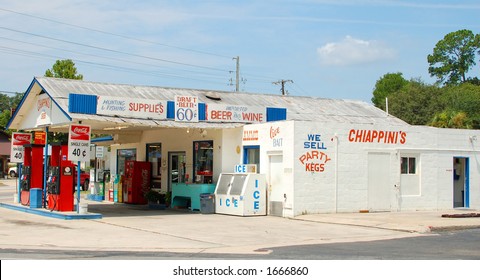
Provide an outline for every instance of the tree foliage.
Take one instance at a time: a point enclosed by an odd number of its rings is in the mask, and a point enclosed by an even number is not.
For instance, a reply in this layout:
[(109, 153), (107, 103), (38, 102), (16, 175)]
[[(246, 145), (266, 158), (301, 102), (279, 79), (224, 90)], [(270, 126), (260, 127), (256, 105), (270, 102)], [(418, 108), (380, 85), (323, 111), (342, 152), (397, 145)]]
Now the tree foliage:
[(441, 112), (434, 115), (433, 120), (428, 124), (435, 127), (446, 128), (465, 128), (472, 129), (472, 119), (468, 118), (466, 112), (458, 112), (450, 110), (445, 110)]
[(389, 113), (399, 118), (412, 125), (424, 125), (430, 122), (435, 114), (443, 109), (440, 97), (441, 89), (434, 85), (428, 85), (419, 80), (411, 80), (401, 89), (389, 98)]
[(431, 76), (437, 78), (438, 83), (452, 84), (456, 84), (467, 81), (466, 73), (476, 64), (475, 59), (476, 53), (480, 47), (480, 35), (464, 29), (449, 33), (443, 39), (438, 42), (433, 50), (433, 53), (427, 56), (427, 60), (430, 66), (429, 66), (428, 70)]
[(385, 102), (386, 98), (400, 91), (404, 87), (408, 84), (407, 80), (403, 78), (402, 73), (398, 72), (396, 73), (388, 73), (386, 74), (376, 82), (374, 91), (373, 92), (373, 96), (371, 100), (374, 105), (382, 110), (386, 109)]
[(428, 70), (431, 76), (435, 76), (438, 80), (435, 85), (428, 85), (419, 80), (405, 80), (400, 72), (386, 74), (377, 81), (373, 92), (372, 103), (379, 108), (385, 110), (385, 98), (389, 97), (389, 113), (413, 125), (426, 125), (449, 128), (480, 129), (480, 81), (478, 77), (467, 77), (467, 73), (476, 63), (476, 53), (480, 54), (480, 35), (476, 35), (470, 30), (460, 30), (448, 34), (436, 44), (433, 53), (426, 58), (430, 66)]
[(77, 70), (73, 61), (69, 59), (65, 60), (57, 60), (53, 66), (52, 65), (52, 69), (47, 69), (44, 76), (49, 77), (61, 78), (70, 79), (83, 80), (83, 75), (79, 74), (77, 74)]
[(8, 123), (11, 117), (11, 110), (16, 108), (20, 102), (23, 96), (23, 93), (16, 93), (15, 95), (11, 97), (7, 95), (3, 94), (0, 94), (0, 130), (4, 130), (7, 134), (11, 134), (11, 131), (7, 130), (5, 130)]

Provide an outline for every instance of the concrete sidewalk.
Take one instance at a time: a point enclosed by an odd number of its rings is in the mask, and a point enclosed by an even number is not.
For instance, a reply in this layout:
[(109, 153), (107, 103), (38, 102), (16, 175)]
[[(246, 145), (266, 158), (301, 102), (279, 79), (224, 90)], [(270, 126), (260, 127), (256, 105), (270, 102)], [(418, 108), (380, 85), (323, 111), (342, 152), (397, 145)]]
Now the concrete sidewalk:
[[(467, 229), (476, 228), (480, 228), (480, 217), (461, 217), (468, 213), (480, 214), (480, 210), (466, 209), (443, 210), (433, 211), (417, 211), (395, 212), (361, 213), (346, 213), (324, 214), (302, 215), (295, 218), (299, 220), (330, 224), (349, 225), (382, 229), (394, 230), (398, 231), (423, 233), (439, 231)], [(443, 216), (446, 215), (453, 216), (449, 218)]]
[[(252, 217), (244, 217), (214, 214), (203, 214), (186, 210), (152, 210), (143, 205), (114, 204), (110, 202), (84, 201), (88, 203), (88, 212), (101, 214), (103, 218), (92, 220), (65, 220), (31, 214), (6, 208), (0, 207), (1, 238), (0, 248), (86, 250), (154, 251), (204, 253), (225, 253), (266, 254), (270, 251), (263, 249), (284, 246), (380, 240), (411, 237), (435, 233), (435, 231), (480, 228), (480, 217), (462, 218), (442, 218), (443, 213), (453, 215), (480, 212), (472, 209), (462, 209), (437, 211), (320, 214), (304, 215), (291, 219), (270, 216)], [(0, 181), (0, 193), (3, 204), (13, 204), (12, 189), (12, 180)]]

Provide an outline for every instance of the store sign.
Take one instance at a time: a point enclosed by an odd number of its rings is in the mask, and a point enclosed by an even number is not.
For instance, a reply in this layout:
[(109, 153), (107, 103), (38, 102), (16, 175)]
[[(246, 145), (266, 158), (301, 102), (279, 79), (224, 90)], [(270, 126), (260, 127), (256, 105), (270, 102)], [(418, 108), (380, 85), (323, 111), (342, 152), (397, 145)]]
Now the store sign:
[(12, 140), (11, 147), (10, 162), (15, 163), (23, 163), (24, 159), (24, 146), (22, 145), (31, 144), (32, 136), (30, 133), (21, 133), (13, 132), (12, 135), (11, 142)]
[(372, 130), (362, 130), (350, 129), (348, 136), (348, 142), (372, 143), (395, 144), (406, 144), (407, 133), (402, 131), (394, 131)]
[(235, 165), (234, 170), (235, 173), (257, 173), (257, 165), (255, 164), (241, 164), (239, 165)]
[(271, 126), (269, 135), (271, 140), (272, 140), (272, 147), (282, 147), (283, 145), (283, 137), (281, 137), (280, 132), (280, 127), (277, 127)]
[(46, 143), (46, 132), (41, 131), (37, 131), (35, 132), (34, 133), (34, 144), (45, 145)]
[(53, 122), (51, 122), (52, 108), (52, 101), (50, 97), (46, 94), (41, 95), (37, 96), (36, 106), (37, 116), (35, 124), (36, 126), (45, 125), (49, 125)]
[(307, 134), (303, 147), (304, 147), (304, 152), (299, 158), (299, 162), (305, 167), (305, 171), (315, 173), (320, 173), (325, 171), (327, 162), (331, 160), (327, 152), (327, 148), (323, 139), (322, 135), (318, 134)]
[(218, 104), (206, 104), (206, 121), (213, 122), (228, 122), (251, 123), (260, 123), (265, 122), (266, 118), (265, 113), (265, 108), (253, 106), (232, 105)]
[(243, 136), (242, 140), (246, 142), (247, 141), (258, 141), (259, 139), (259, 131), (256, 129), (252, 130), (244, 130), (243, 132)]
[(69, 131), (68, 146), (68, 161), (79, 161), (86, 162), (90, 160), (90, 144), (91, 130), (90, 126), (84, 125), (70, 125)]
[(198, 101), (197, 97), (191, 96), (175, 96), (175, 121), (184, 122), (199, 122), (198, 107)]
[(96, 146), (95, 149), (96, 154), (95, 155), (96, 158), (103, 158), (104, 156), (104, 147), (102, 146)]
[(102, 115), (118, 116), (138, 118), (146, 119), (150, 118), (151, 119), (163, 120), (167, 118), (166, 109), (167, 101), (145, 99), (129, 98), (113, 97), (105, 96), (97, 96), (97, 114)]

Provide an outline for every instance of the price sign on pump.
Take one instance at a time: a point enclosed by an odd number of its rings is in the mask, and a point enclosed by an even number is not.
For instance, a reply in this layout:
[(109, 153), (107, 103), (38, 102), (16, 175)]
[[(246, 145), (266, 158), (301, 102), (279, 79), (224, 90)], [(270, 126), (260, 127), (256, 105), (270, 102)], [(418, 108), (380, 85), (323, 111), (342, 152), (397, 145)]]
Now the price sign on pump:
[(82, 162), (90, 161), (90, 138), (91, 130), (90, 126), (84, 125), (70, 125), (69, 131), (68, 146), (68, 160), (71, 161), (84, 161)]

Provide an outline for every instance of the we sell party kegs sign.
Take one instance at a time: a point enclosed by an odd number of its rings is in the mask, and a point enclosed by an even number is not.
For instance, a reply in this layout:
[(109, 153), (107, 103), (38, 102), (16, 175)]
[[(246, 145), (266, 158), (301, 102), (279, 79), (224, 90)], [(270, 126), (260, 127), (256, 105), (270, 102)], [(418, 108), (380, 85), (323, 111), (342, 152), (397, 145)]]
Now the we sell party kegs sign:
[(68, 161), (81, 161), (83, 162), (90, 161), (90, 143), (91, 127), (87, 125), (70, 125), (69, 131), (68, 146)]

